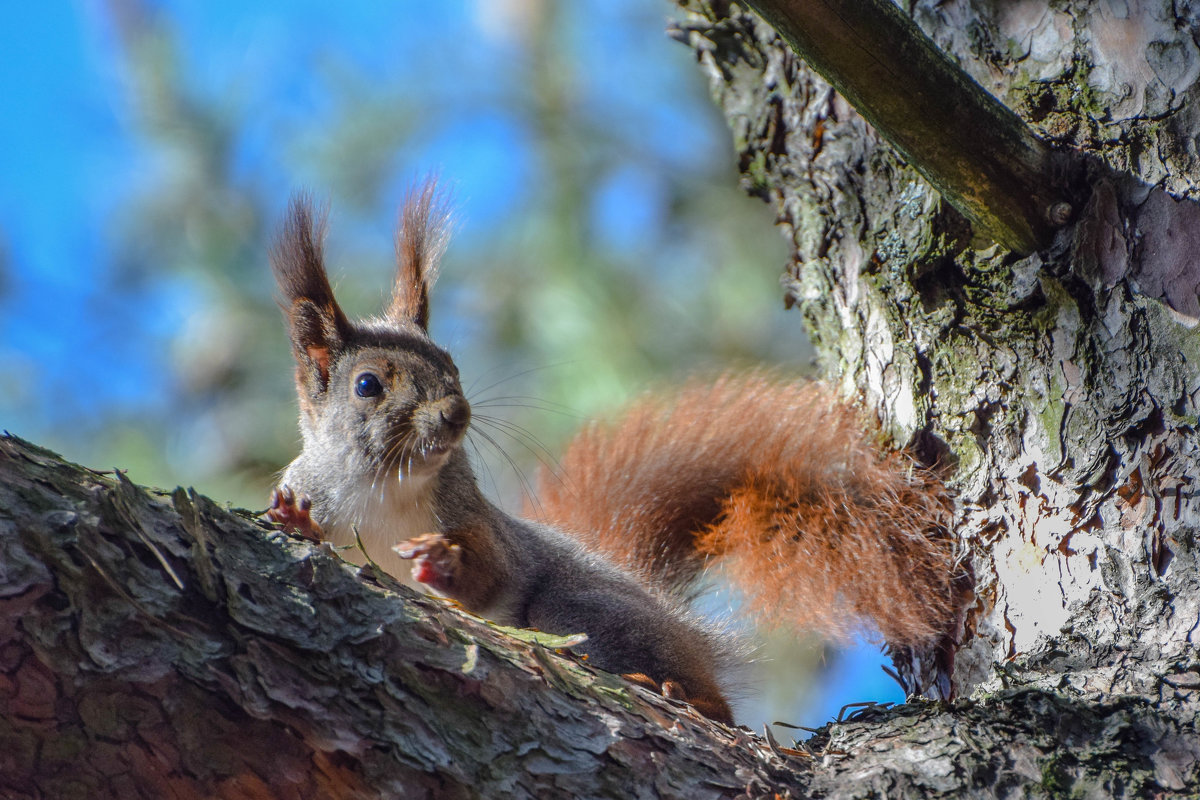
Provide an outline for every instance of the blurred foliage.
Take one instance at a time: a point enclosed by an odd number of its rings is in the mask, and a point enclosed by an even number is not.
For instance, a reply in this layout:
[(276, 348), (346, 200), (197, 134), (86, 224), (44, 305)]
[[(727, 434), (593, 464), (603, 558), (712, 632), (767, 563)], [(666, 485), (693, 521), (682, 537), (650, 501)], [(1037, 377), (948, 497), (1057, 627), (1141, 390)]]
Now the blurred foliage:
[[(341, 300), (350, 314), (374, 314), (388, 282), (390, 221), (405, 186), (428, 170), (441, 170), (453, 195), (459, 164), (414, 163), (428, 143), (474, 118), (500, 113), (525, 141), (519, 201), (482, 233), (467, 232), (452, 244), (434, 300), (434, 336), (455, 353), (479, 411), (479, 423), (507, 454), (474, 437), (501, 500), (514, 507), (516, 479), (507, 459), (527, 473), (535, 458), (545, 459), (580, 420), (613, 407), (630, 394), (683, 373), (763, 360), (804, 358), (798, 318), (783, 318), (776, 276), (785, 255), (766, 208), (738, 191), (723, 123), (712, 111), (688, 52), (662, 36), (655, 68), (674, 71), (671, 97), (640, 97), (628, 86), (615, 91), (596, 70), (611, 56), (613, 77), (620, 76), (622, 52), (586, 54), (589, 25), (663, 27), (663, 17), (629, 2), (619, 6), (510, 0), (478, 6), (484, 22), (511, 56), (502, 75), (477, 69), (468, 100), (412, 89), (403, 76), (441, 75), (456, 65), (441, 48), (405, 52), (405, 70), (388, 86), (338, 52), (323, 52), (306, 67), (327, 97), (323, 115), (269, 134), (271, 151), (296, 183), (330, 196), (333, 209), (328, 257)], [(166, 485), (187, 483), (246, 507), (260, 507), (276, 471), (294, 455), (296, 444), (290, 361), (264, 255), (287, 189), (242, 154), (251, 120), (241, 73), (230, 86), (211, 87), (191, 78), (181, 34), (167, 10), (124, 0), (108, 5), (120, 45), (136, 129), (156, 170), (120, 210), (113, 227), (114, 291), (166, 293), (183, 309), (177, 327), (158, 331), (172, 378), (161, 416), (112, 420), (97, 436), (96, 449), (141, 479)], [(638, 118), (672, 113), (671, 106), (687, 108), (667, 137), (645, 135), (653, 122)], [(688, 143), (708, 137), (720, 150)]]
[[(439, 172), (452, 194), (473, 182), (500, 186), (488, 210), (460, 220), (433, 299), (433, 335), (456, 356), (475, 407), (483, 482), (507, 508), (519, 505), (520, 474), (550, 456), (581, 420), (612, 409), (632, 394), (683, 375), (766, 361), (805, 367), (810, 357), (797, 316), (784, 314), (778, 279), (786, 253), (767, 207), (739, 190), (727, 130), (710, 103), (691, 52), (663, 35), (665, 6), (628, 1), (479, 0), (472, 30), (392, 31), (400, 40), (382, 69), (317, 42), (286, 84), (298, 110), (267, 113), (254, 54), (234, 67), (209, 64), (191, 43), (181, 15), (195, 7), (108, 0), (104, 17), (112, 27), (137, 155), (132, 185), (107, 222), (108, 283), (89, 308), (118, 358), (136, 361), (132, 403), (104, 406), (98, 418), (29, 434), (93, 466), (120, 465), (137, 481), (170, 487), (181, 483), (244, 507), (261, 508), (276, 474), (298, 451), (291, 359), (266, 263), (271, 232), (292, 188), (307, 187), (331, 200), (332, 213), (327, 255), (342, 305), (352, 315), (374, 314), (390, 282), (392, 220), (406, 188), (428, 171)], [(777, 645), (770, 653), (783, 677), (762, 698), (791, 707), (821, 651)], [(14, 380), (0, 394), (0, 404), (33, 407), (26, 380)], [(480, 156), (475, 136), (495, 136)]]

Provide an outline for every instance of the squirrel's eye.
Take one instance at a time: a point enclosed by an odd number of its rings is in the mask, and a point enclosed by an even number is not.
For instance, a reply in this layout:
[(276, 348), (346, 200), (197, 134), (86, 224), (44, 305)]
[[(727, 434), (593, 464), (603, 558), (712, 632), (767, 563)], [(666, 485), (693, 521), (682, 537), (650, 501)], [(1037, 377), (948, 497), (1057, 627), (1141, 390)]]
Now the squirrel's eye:
[(365, 398), (378, 396), (384, 391), (381, 383), (377, 376), (369, 372), (360, 374), (356, 379), (355, 386), (355, 391), (358, 396)]

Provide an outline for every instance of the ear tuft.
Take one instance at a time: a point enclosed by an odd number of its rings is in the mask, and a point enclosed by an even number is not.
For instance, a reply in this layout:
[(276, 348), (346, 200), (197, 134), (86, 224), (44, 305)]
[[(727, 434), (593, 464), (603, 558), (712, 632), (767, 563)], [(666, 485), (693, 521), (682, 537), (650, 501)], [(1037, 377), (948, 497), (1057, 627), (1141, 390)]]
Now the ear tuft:
[(285, 220), (273, 243), (270, 255), (271, 265), (282, 295), (281, 305), (288, 320), (293, 350), (298, 366), (297, 380), (308, 385), (315, 379), (317, 384), (308, 388), (323, 390), (327, 384), (330, 356), (342, 346), (350, 329), (350, 323), (336, 302), (323, 262), (323, 244), (327, 215), (327, 209), (314, 210), (312, 198), (306, 193), (297, 193), (291, 199)]
[(287, 307), (302, 298), (322, 307), (337, 307), (323, 263), (323, 247), (328, 211), (325, 207), (316, 210), (311, 196), (304, 191), (292, 195), (284, 222), (274, 239), (270, 255), (272, 269)]
[(409, 190), (402, 208), (396, 238), (397, 273), (391, 303), (385, 315), (394, 322), (414, 324), (423, 331), (427, 331), (429, 316), (429, 294), (449, 238), (449, 213), (446, 200), (433, 179), (427, 179), (419, 186)]

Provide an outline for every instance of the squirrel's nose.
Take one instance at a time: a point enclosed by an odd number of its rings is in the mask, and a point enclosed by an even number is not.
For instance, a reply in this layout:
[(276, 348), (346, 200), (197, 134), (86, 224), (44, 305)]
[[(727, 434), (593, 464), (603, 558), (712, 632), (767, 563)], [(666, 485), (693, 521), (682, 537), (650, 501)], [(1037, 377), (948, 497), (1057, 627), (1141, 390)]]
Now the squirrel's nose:
[(442, 399), (439, 403), (438, 413), (443, 424), (449, 428), (456, 431), (466, 427), (470, 420), (471, 413), (469, 403), (460, 395), (453, 395)]
[(413, 423), (416, 433), (421, 437), (441, 446), (451, 446), (457, 443), (463, 435), (470, 420), (470, 406), (462, 395), (451, 395), (437, 400), (429, 401), (419, 406), (413, 413)]

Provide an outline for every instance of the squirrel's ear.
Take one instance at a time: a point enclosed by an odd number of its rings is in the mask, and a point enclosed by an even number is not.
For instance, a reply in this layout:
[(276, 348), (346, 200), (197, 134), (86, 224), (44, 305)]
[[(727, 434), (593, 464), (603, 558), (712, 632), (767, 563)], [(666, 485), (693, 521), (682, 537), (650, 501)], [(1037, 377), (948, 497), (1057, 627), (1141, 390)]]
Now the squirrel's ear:
[(327, 212), (325, 208), (315, 212), (310, 196), (298, 193), (291, 199), (286, 219), (274, 242), (271, 252), (271, 266), (282, 294), (281, 304), (288, 320), (292, 344), (298, 367), (297, 380), (312, 389), (323, 390), (328, 384), (331, 356), (343, 346), (350, 329), (350, 323), (335, 300), (323, 263), (323, 242)]
[(438, 265), (448, 240), (449, 216), (445, 201), (434, 180), (428, 179), (418, 188), (410, 189), (401, 212), (396, 238), (397, 273), (391, 302), (385, 316), (399, 324), (414, 324), (423, 331), (427, 331), (429, 316), (429, 291), (436, 277)]

